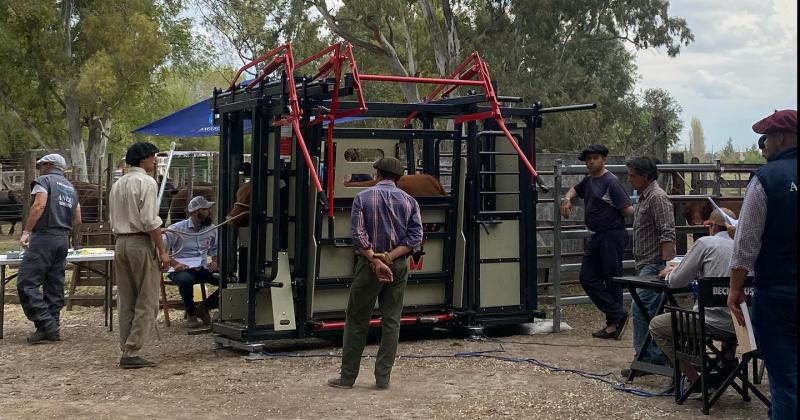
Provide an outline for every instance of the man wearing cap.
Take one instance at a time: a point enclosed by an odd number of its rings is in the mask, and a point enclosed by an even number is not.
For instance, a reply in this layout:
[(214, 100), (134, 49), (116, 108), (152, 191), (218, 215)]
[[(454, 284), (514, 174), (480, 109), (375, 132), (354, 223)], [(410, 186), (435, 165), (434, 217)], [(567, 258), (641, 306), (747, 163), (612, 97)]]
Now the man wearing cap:
[(731, 272), (728, 305), (740, 325), (746, 325), (739, 304), (744, 301), (743, 285), (749, 270), (754, 273), (754, 290), (752, 314), (752, 326), (769, 375), (770, 392), (772, 400), (771, 419), (797, 418), (797, 263), (797, 110), (781, 110), (755, 123), (752, 131), (767, 136), (764, 142), (765, 155), (768, 162), (752, 175), (743, 203), (735, 237), (734, 249), (730, 264)]
[(131, 166), (128, 172), (113, 185), (110, 194), (110, 222), (116, 238), (114, 268), (114, 277), (117, 284), (121, 357), (120, 367), (126, 369), (152, 367), (156, 364), (138, 356), (153, 327), (158, 307), (159, 287), (162, 269), (167, 269), (170, 259), (163, 241), (160, 229), (162, 222), (159, 216), (158, 187), (154, 178), (149, 173), (155, 172), (157, 147), (150, 142), (139, 142), (131, 146), (126, 153), (126, 163)]
[[(687, 287), (693, 280), (714, 277), (728, 277), (730, 259), (733, 253), (733, 241), (728, 234), (726, 226), (726, 219), (718, 208), (712, 211), (708, 222), (709, 226), (708, 235), (695, 240), (692, 247), (678, 265), (669, 265), (658, 274), (665, 278), (669, 287), (673, 289), (679, 289)], [(735, 332), (731, 317), (727, 308), (707, 308), (705, 312), (706, 330), (710, 337), (717, 339), (735, 339)], [(671, 314), (665, 313), (653, 317), (649, 325), (650, 332), (659, 347), (674, 364), (674, 351)], [(698, 372), (690, 363), (682, 361), (679, 368), (692, 384), (699, 378)], [(735, 213), (728, 208), (720, 209), (731, 218), (736, 219)], [(693, 310), (697, 310), (696, 302)], [(711, 383), (712, 388), (717, 384)]]
[[(201, 326), (198, 316), (204, 325), (210, 325), (211, 320), (209, 310), (218, 308), (218, 289), (202, 303), (195, 305), (193, 298), (193, 285), (205, 283), (218, 284), (217, 279), (211, 274), (217, 270), (217, 229), (210, 228), (212, 223), (211, 209), (215, 203), (208, 201), (204, 196), (197, 196), (190, 201), (187, 210), (191, 217), (171, 225), (168, 229), (166, 237), (167, 247), (172, 255), (170, 261), (170, 272), (169, 277), (178, 287), (183, 300), (187, 316), (187, 326), (192, 329)], [(210, 256), (212, 261), (207, 261)]]
[(328, 385), (339, 388), (351, 388), (356, 380), (369, 328), (369, 323), (377, 298), (381, 315), (382, 338), (375, 363), (376, 388), (384, 390), (389, 388), (390, 376), (397, 349), (403, 300), (409, 270), (407, 256), (421, 243), (423, 234), (419, 206), (415, 199), (397, 187), (396, 182), (404, 173), (403, 164), (395, 158), (386, 157), (375, 162), (378, 184), (358, 193), (353, 200), (351, 218), (352, 241), (357, 256), (346, 314), (341, 369), (340, 376), (329, 380)]
[(570, 188), (562, 200), (561, 213), (566, 218), (570, 217), (572, 206), (572, 199), (576, 197), (584, 199), (585, 205), (584, 221), (587, 229), (594, 232), (587, 242), (579, 276), (582, 286), (596, 307), (605, 313), (605, 327), (591, 334), (594, 338), (619, 339), (624, 331), (624, 327), (627, 321), (627, 313), (623, 304), (623, 295), (621, 287), (613, 281), (613, 277), (621, 276), (623, 255), (628, 239), (624, 217), (634, 213), (631, 201), (618, 178), (605, 168), (608, 150), (604, 145), (593, 145), (588, 147), (579, 155), (578, 159), (585, 162), (589, 173), (580, 183)]
[(26, 248), (21, 263), (17, 283), (17, 288), (21, 305), (28, 319), (34, 323), (36, 330), (27, 340), (31, 344), (59, 341), (60, 312), (64, 302), (64, 282), (66, 258), (69, 247), (72, 230), (80, 224), (81, 216), (77, 192), (72, 184), (64, 176), (65, 160), (60, 154), (48, 154), (37, 161), (36, 166), (41, 174), (31, 184), (32, 203), (27, 221), (20, 239), (21, 245)]

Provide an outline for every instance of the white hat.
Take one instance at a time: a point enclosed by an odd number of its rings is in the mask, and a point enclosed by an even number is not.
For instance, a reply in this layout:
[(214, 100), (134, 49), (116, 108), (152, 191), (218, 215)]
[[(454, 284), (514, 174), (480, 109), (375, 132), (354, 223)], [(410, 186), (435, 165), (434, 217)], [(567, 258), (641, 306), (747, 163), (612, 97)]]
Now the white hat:
[(215, 202), (208, 201), (205, 197), (201, 196), (194, 197), (189, 203), (187, 210), (190, 213), (202, 208), (205, 209), (211, 208), (215, 203)]
[(36, 161), (36, 165), (38, 166), (45, 163), (51, 163), (57, 168), (62, 170), (66, 169), (67, 164), (63, 156), (59, 154), (51, 153), (53, 154), (48, 154)]

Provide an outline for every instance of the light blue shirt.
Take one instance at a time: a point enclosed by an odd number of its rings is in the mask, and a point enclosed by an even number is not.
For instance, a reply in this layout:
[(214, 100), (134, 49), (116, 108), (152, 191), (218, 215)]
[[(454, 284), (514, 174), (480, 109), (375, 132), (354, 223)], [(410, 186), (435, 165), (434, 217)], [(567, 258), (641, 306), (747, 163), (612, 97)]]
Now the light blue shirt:
[(201, 257), (202, 267), (207, 268), (207, 256), (217, 257), (217, 230), (207, 226), (201, 226), (196, 229), (190, 218), (173, 224), (169, 226), (169, 230), (194, 234), (204, 232), (203, 234), (195, 236), (180, 235), (173, 232), (167, 233), (166, 238), (166, 244), (171, 253), (178, 251), (172, 258), (178, 259)]

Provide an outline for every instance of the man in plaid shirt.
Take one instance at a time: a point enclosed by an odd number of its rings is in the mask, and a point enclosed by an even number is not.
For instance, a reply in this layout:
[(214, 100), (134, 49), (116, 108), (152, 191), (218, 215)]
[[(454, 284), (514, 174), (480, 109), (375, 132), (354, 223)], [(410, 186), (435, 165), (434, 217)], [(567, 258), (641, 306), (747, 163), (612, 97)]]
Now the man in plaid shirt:
[[(633, 253), (638, 275), (656, 275), (664, 268), (666, 262), (675, 256), (675, 231), (673, 206), (666, 193), (657, 183), (658, 171), (655, 159), (648, 157), (638, 157), (627, 162), (629, 182), (637, 190), (641, 191), (634, 215), (633, 236)], [(634, 322), (634, 346), (637, 353), (646, 352), (643, 360), (655, 364), (667, 365), (668, 361), (666, 356), (652, 341), (648, 348), (644, 349), (642, 347), (650, 325), (635, 304), (632, 309), (632, 315)], [(661, 293), (650, 289), (638, 289), (638, 293), (647, 308), (650, 316), (655, 316), (658, 303), (661, 299)], [(621, 374), (629, 377), (629, 372), (626, 368)], [(645, 375), (645, 372), (636, 372), (637, 376)]]
[(351, 226), (353, 243), (357, 257), (346, 313), (341, 371), (340, 376), (329, 380), (328, 385), (339, 388), (351, 388), (356, 380), (376, 299), (378, 299), (381, 316), (382, 337), (375, 364), (376, 387), (382, 390), (389, 389), (390, 376), (397, 349), (403, 300), (409, 269), (407, 257), (422, 241), (423, 234), (419, 206), (415, 199), (397, 187), (396, 182), (404, 173), (403, 165), (398, 159), (387, 157), (379, 160), (373, 165), (377, 170), (378, 184), (357, 194), (353, 201), (351, 217)]

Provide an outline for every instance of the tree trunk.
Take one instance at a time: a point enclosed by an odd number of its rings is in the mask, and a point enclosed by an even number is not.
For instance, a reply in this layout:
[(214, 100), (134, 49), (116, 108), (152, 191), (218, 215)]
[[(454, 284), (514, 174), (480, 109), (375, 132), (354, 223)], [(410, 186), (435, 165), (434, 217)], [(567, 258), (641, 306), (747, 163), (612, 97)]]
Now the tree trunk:
[(99, 183), (102, 179), (94, 179), (98, 176), (103, 177), (97, 169), (105, 167), (106, 150), (112, 122), (109, 113), (107, 112), (100, 116), (93, 116), (90, 123), (89, 130), (89, 144), (87, 156), (88, 158), (88, 172), (90, 178)]
[[(82, 128), (80, 122), (80, 109), (76, 100), (73, 96), (72, 87), (67, 83), (68, 86), (66, 90), (64, 99), (66, 124), (68, 133), (73, 179), (75, 181), (88, 182), (85, 151), (82, 139)], [(72, 46), (71, 23), (73, 8), (73, 0), (64, 0), (62, 4), (62, 21), (64, 33), (64, 47), (63, 51), (68, 67), (72, 67), (73, 58), (72, 55)]]
[(80, 111), (79, 107), (74, 99), (67, 94), (65, 97), (65, 115), (70, 146), (70, 152), (72, 171), (74, 181), (88, 182), (85, 150), (82, 137), (82, 128), (80, 122)]

